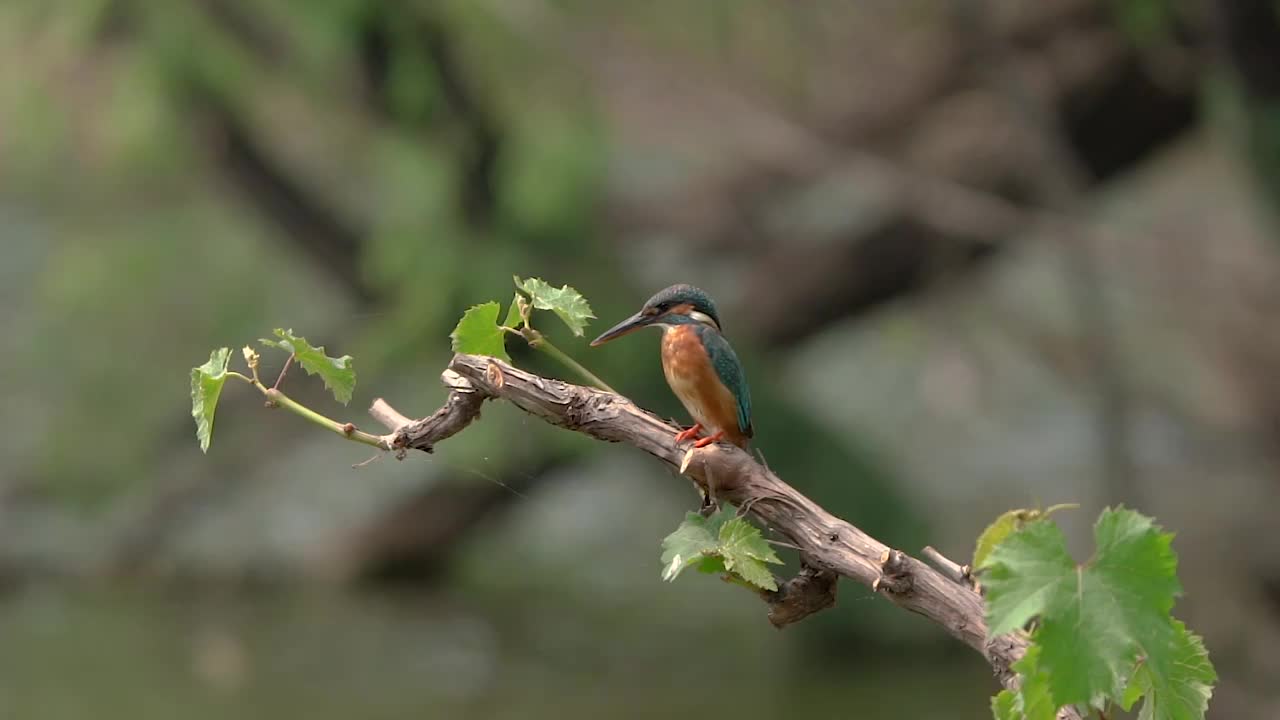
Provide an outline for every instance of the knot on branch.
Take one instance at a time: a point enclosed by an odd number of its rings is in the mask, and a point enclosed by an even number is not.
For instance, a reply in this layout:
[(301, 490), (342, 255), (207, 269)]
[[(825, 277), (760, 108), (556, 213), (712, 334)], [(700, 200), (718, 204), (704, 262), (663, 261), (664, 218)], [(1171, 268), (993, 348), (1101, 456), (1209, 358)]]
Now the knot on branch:
[(904, 594), (910, 591), (913, 585), (907, 558), (901, 551), (886, 547), (879, 560), (881, 574), (872, 584), (872, 591), (877, 592), (883, 591), (890, 594)]
[(797, 622), (817, 612), (833, 606), (836, 601), (837, 575), (829, 571), (815, 569), (806, 565), (796, 576), (780, 584), (778, 591), (765, 593), (765, 598), (770, 607), (767, 617), (773, 626), (780, 629), (791, 623)]

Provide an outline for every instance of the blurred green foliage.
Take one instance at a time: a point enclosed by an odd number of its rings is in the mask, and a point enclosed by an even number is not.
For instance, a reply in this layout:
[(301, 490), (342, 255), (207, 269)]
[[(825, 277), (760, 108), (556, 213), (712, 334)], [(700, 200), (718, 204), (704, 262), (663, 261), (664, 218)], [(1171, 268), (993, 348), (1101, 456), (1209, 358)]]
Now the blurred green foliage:
[[(16, 0), (0, 8), (0, 35), (8, 54), (1, 109), (0, 168), (14, 199), (40, 217), (45, 250), (28, 261), (34, 332), (21, 349), (25, 366), (50, 383), (54, 357), (60, 397), (35, 443), (14, 456), (18, 474), (102, 517), (122, 498), (144, 497), (170, 483), (171, 441), (190, 432), (179, 410), (185, 371), (213, 345), (237, 346), (277, 325), (304, 327), (317, 343), (360, 358), (364, 380), (352, 408), (410, 378), (422, 397), (401, 402), (422, 413), (439, 397), (433, 377), (449, 355), (448, 333), (464, 307), (509, 295), (512, 273), (570, 281), (611, 318), (630, 312), (649, 288), (633, 288), (597, 228), (609, 145), (580, 69), (566, 62), (552, 17), (515, 15), (505, 2), (382, 3), (359, 0), (276, 0), (185, 3), (104, 0), (57, 7), (35, 0)], [(764, 451), (779, 472), (814, 478), (812, 488), (834, 512), (865, 511), (869, 531), (894, 528), (906, 542), (915, 542), (919, 525), (893, 490), (889, 468), (819, 428), (791, 399), (771, 389), (767, 359), (741, 342), (756, 382)], [(559, 327), (546, 327), (547, 337), (620, 389), (671, 418), (685, 414), (665, 386), (654, 352), (587, 351), (585, 341)], [(449, 447), (457, 464), (508, 473), (566, 452), (578, 457), (600, 448), (539, 427), (539, 442), (494, 442), (504, 423), (482, 423)], [(617, 10), (639, 30), (686, 46), (730, 53), (723, 27), (743, 22), (732, 3), (711, 3), (672, 26), (672, 11), (635, 2)], [(239, 393), (223, 398), (218, 433), (237, 433), (216, 450), (228, 465), (204, 469), (209, 473), (248, 473), (258, 448), (244, 436), (302, 437), (309, 428), (249, 414), (259, 401)], [(564, 369), (525, 348), (511, 348), (517, 364), (564, 377)], [(77, 453), (63, 452), (60, 436), (82, 437)], [(766, 3), (756, 3), (751, 27), (774, 12)], [(600, 10), (589, 4), (565, 2), (587, 16)], [(126, 353), (138, 362), (105, 361)]]
[[(315, 343), (360, 359), (361, 383), (348, 410), (335, 406), (315, 380), (294, 372), (288, 391), (331, 416), (360, 421), (369, 399), (383, 394), (407, 414), (430, 413), (444, 396), (435, 379), (450, 354), (448, 333), (466, 307), (511, 296), (511, 274), (546, 277), (582, 290), (604, 323), (630, 314), (653, 289), (634, 272), (637, 253), (609, 233), (614, 165), (630, 162), (661, 178), (707, 161), (694, 149), (684, 165), (658, 168), (615, 141), (583, 59), (604, 42), (614, 62), (644, 44), (669, 72), (740, 73), (742, 90), (790, 100), (798, 115), (833, 100), (849, 68), (830, 61), (826, 78), (809, 77), (820, 55), (811, 37), (839, 46), (856, 4), (825, 2), (806, 14), (770, 0), (657, 1), (347, 0), (8, 0), (0, 4), (0, 291), (18, 298), (7, 325), (0, 461), (4, 485), (41, 498), (71, 518), (32, 526), (90, 559), (179, 496), (193, 511), (143, 543), (180, 574), (195, 536), (227, 548), (213, 570), (235, 574), (247, 562), (272, 581), (324, 572), (359, 522), (438, 488), (498, 488), (515, 509), (476, 521), (481, 531), (442, 564), (451, 590), (463, 585), (467, 609), (440, 610), (441, 624), (404, 632), (436, 605), (405, 612), (346, 606), (300, 618), (287, 601), (258, 605), (244, 627), (272, 680), (223, 702), (179, 671), (190, 649), (172, 646), (192, 617), (153, 598), (74, 602), (63, 611), (42, 599), (0, 617), (27, 657), (0, 687), (26, 711), (65, 687), (70, 666), (93, 698), (119, 699), (139, 717), (168, 717), (199, 699), (198, 717), (268, 717), (295, 710), (316, 686), (310, 656), (351, 660), (331, 674), (351, 683), (327, 716), (418, 710), (421, 676), (451, 677), (453, 666), (394, 662), (434, 642), (477, 604), (538, 652), (525, 663), (507, 704), (478, 695), (468, 707), (522, 715), (546, 693), (547, 676), (575, 678), (558, 686), (587, 715), (620, 707), (609, 691), (634, 679), (628, 665), (639, 654), (661, 670), (670, 638), (701, 648), (671, 672), (744, 687), (743, 708), (842, 710), (858, 698), (893, 696), (893, 707), (857, 709), (869, 717), (923, 716), (938, 709), (927, 693), (885, 691), (884, 683), (951, 685), (947, 713), (982, 717), (988, 669), (973, 656), (926, 679), (882, 661), (943, 640), (935, 627), (845, 583), (837, 607), (788, 633), (806, 645), (788, 686), (773, 694), (757, 659), (778, 647), (754, 599), (714, 583), (660, 584), (651, 565), (661, 536), (696, 499), (684, 482), (639, 463), (614, 479), (611, 449), (497, 406), (433, 456), (351, 470), (353, 447), (283, 414), (265, 415), (254, 392), (222, 397), (215, 451), (200, 459), (185, 404), (188, 368), (213, 346), (237, 346), (278, 326), (306, 328)], [(770, 467), (833, 512), (903, 549), (936, 541), (898, 480), (901, 463), (852, 427), (820, 417), (788, 371), (797, 346), (761, 346), (751, 335), (750, 301), (762, 288), (745, 288), (728, 326), (752, 382), (759, 447)], [(595, 484), (633, 488), (625, 503), (580, 505), (539, 525), (567, 535), (556, 559), (590, 572), (593, 528), (633, 518), (640, 503), (664, 516), (628, 536), (611, 526), (608, 535), (639, 549), (634, 563), (605, 572), (605, 586), (634, 570), (648, 592), (580, 592), (580, 579), (535, 565), (530, 537), (511, 530), (563, 476), (577, 471)], [(546, 322), (552, 341), (648, 409), (683, 421), (686, 415), (663, 381), (652, 338), (593, 350), (570, 330)], [(1280, 198), (1280, 112), (1245, 96), (1226, 72), (1205, 81), (1219, 84), (1275, 197)], [(1153, 58), (1176, 32), (1182, 5), (1164, 0), (1114, 0), (1115, 17)], [(670, 282), (729, 278), (734, 249), (717, 246)], [(512, 342), (513, 362), (544, 374), (567, 376), (553, 360)], [(691, 705), (659, 680), (620, 704), (667, 700), (681, 711)], [(932, 28), (950, 21), (929, 2), (888, 7)], [(259, 543), (283, 537), (304, 548), (286, 562), (258, 557)], [(820, 143), (841, 144), (838, 112), (814, 121)], [(366, 700), (393, 665), (386, 710)], [(823, 377), (849, 356), (828, 356), (801, 370)], [(671, 234), (660, 254), (682, 260), (687, 238)], [(72, 699), (51, 717), (79, 717), (85, 706)], [(848, 214), (843, 197), (822, 209), (834, 217)], [(923, 52), (894, 38), (893, 53)], [(898, 66), (867, 52), (871, 66)], [(664, 122), (660, 100), (647, 122)]]

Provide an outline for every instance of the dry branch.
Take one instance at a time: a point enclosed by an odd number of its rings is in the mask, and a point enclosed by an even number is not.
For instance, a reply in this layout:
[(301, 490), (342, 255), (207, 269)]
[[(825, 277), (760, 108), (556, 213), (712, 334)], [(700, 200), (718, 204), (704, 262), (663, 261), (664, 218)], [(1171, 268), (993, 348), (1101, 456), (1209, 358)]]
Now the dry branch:
[[(1025, 653), (1026, 639), (1014, 634), (988, 640), (981, 597), (969, 587), (959, 584), (921, 561), (884, 544), (814, 503), (736, 447), (719, 443), (697, 451), (685, 474), (705, 492), (739, 507), (799, 548), (804, 567), (776, 593), (763, 593), (771, 606), (770, 619), (779, 628), (835, 603), (836, 575), (857, 581), (904, 609), (923, 615), (986, 657), (1003, 686), (1014, 687), (1018, 677), (1008, 667)], [(380, 399), (370, 412), (393, 431), (384, 437), (386, 445), (401, 452), (411, 449), (431, 450), (436, 443), (459, 432), (478, 416), (483, 399), (500, 398), (545, 421), (607, 442), (622, 442), (644, 451), (677, 470), (689, 445), (672, 442), (678, 428), (644, 411), (622, 396), (533, 374), (488, 357), (456, 354), (442, 378), (451, 391), (445, 406), (427, 418), (410, 422)], [(1080, 717), (1073, 709), (1058, 713), (1063, 720)]]

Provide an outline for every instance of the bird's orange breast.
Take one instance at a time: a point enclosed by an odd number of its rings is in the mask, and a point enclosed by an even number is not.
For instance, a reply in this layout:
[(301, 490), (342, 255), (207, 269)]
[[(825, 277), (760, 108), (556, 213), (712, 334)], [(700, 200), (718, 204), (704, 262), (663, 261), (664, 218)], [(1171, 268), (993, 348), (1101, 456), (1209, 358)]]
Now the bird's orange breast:
[(720, 379), (696, 331), (690, 325), (679, 325), (664, 331), (661, 355), (664, 372), (668, 384), (696, 422), (700, 424), (710, 433), (723, 431), (726, 439), (745, 448), (747, 440), (738, 427), (736, 399)]

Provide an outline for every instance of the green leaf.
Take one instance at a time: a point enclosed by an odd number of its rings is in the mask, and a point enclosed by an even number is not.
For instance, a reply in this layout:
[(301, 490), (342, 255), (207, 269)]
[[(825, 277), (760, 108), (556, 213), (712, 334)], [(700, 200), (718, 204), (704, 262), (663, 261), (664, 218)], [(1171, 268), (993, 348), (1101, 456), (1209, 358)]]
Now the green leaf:
[(1123, 692), (1130, 679), (1147, 684), (1151, 718), (1201, 718), (1214, 673), (1202, 645), (1169, 615), (1176, 595), (1180, 592), (1170, 534), (1161, 532), (1151, 519), (1129, 510), (1109, 509), (1102, 513), (1094, 528), (1096, 551), (1089, 563), (1078, 566), (1068, 556), (1060, 529), (1043, 520), (1026, 525), (995, 547), (986, 561), (987, 617), (993, 636), (1022, 626), (1034, 616), (1040, 617), (1031, 645), (1039, 652), (1036, 667), (1045, 674), (1052, 703), (1058, 707), (1071, 704), (1136, 701), (1134, 694)]
[(680, 526), (663, 540), (661, 560), (664, 569), (662, 577), (667, 581), (674, 581), (685, 568), (701, 562), (706, 554), (716, 552), (717, 544), (710, 521), (697, 513), (689, 512)]
[(1149, 653), (1137, 670), (1123, 697), (1122, 706), (1127, 712), (1139, 697), (1146, 697), (1138, 720), (1198, 720), (1204, 717), (1217, 676), (1201, 638), (1187, 630), (1182, 622), (1174, 620), (1168, 653)]
[(1018, 694), (1011, 690), (1005, 689), (992, 698), (992, 712), (995, 720), (1022, 720), (1022, 714), (1020, 710), (1020, 700)]
[(534, 309), (550, 310), (556, 313), (576, 336), (583, 336), (588, 320), (595, 318), (585, 298), (572, 287), (565, 285), (560, 288), (555, 288), (539, 278), (522, 279), (515, 275), (514, 280), (517, 288), (527, 294)]
[(1053, 600), (1062, 601), (1062, 588), (1074, 578), (1075, 564), (1067, 551), (1063, 535), (1055, 524), (1044, 520), (1034, 522), (1015, 532), (996, 547), (987, 559), (983, 579), (987, 592), (987, 621), (990, 635), (994, 637), (1019, 629), (1035, 616), (1045, 612)]
[(204, 365), (191, 369), (192, 415), (196, 423), (198, 440), (202, 451), (207, 453), (211, 440), (216, 409), (220, 394), (227, 377), (227, 369), (231, 353), (230, 347), (213, 350), (208, 361)]
[(292, 330), (275, 329), (274, 333), (280, 340), (264, 339), (259, 340), (265, 345), (281, 349), (292, 354), (296, 362), (310, 375), (319, 375), (325, 385), (339, 402), (346, 404), (350, 401), (356, 381), (352, 358), (349, 354), (338, 358), (326, 356), (324, 347), (313, 347), (303, 338), (294, 335)]
[(672, 581), (686, 568), (695, 567), (700, 572), (711, 574), (728, 572), (756, 587), (777, 591), (776, 580), (765, 563), (781, 563), (773, 549), (764, 539), (759, 530), (743, 519), (736, 516), (736, 510), (723, 508), (708, 518), (690, 511), (679, 527), (664, 539), (662, 546), (663, 580)]
[(523, 316), (521, 310), (521, 305), (527, 303), (524, 297), (516, 292), (509, 307), (507, 315), (503, 325), (513, 329), (518, 329), (523, 323)]
[(778, 590), (776, 579), (765, 564), (753, 558), (746, 557), (733, 560), (726, 558), (725, 563), (726, 569), (752, 585), (765, 590), (774, 591)]
[(992, 549), (1011, 534), (1025, 526), (1029, 522), (1045, 518), (1060, 510), (1079, 507), (1075, 504), (1057, 504), (1044, 510), (1034, 509), (1016, 509), (1005, 512), (984, 530), (977, 541), (971, 567), (978, 571), (983, 567)]
[(1022, 675), (1022, 680), (1018, 693), (1018, 707), (1024, 720), (1054, 720), (1058, 707), (1052, 699), (1048, 675), (1040, 668), (1040, 647), (1032, 644), (1020, 660), (1012, 664), (1010, 668)]
[(722, 574), (728, 572), (723, 559), (717, 555), (704, 555), (701, 560), (695, 564), (695, 569), (699, 572), (705, 574)]
[(977, 541), (971, 566), (975, 569), (981, 569), (990, 553), (995, 546), (1002, 542), (1011, 534), (1023, 526), (1022, 520), (1025, 510), (1010, 510), (1001, 515), (982, 532)]
[(505, 349), (505, 331), (496, 323), (501, 308), (498, 302), (492, 301), (468, 308), (450, 335), (452, 342), (452, 349), (456, 352), (494, 357), (510, 362), (510, 358)]
[(722, 551), (731, 557), (745, 557), (768, 563), (782, 564), (771, 545), (763, 537), (759, 529), (740, 517), (733, 517), (721, 526), (719, 532), (719, 540)]
[(782, 564), (772, 548), (765, 540), (759, 530), (742, 518), (735, 517), (722, 524), (719, 533), (719, 550), (727, 570), (736, 574), (754, 586), (773, 591), (777, 590), (776, 580), (765, 563)]
[(1123, 694), (1119, 704), (1126, 712), (1132, 709), (1135, 703), (1145, 695), (1149, 689), (1149, 682), (1144, 685), (1142, 681), (1147, 677), (1143, 673), (1143, 669), (1140, 665), (1136, 670), (1134, 679), (1130, 681)]
[(1011, 669), (1022, 675), (1018, 691), (1005, 689), (992, 698), (992, 711), (996, 720), (1054, 720), (1057, 709), (1050, 696), (1046, 675), (1039, 667), (1039, 647), (1032, 645), (1020, 660), (1011, 665)]

